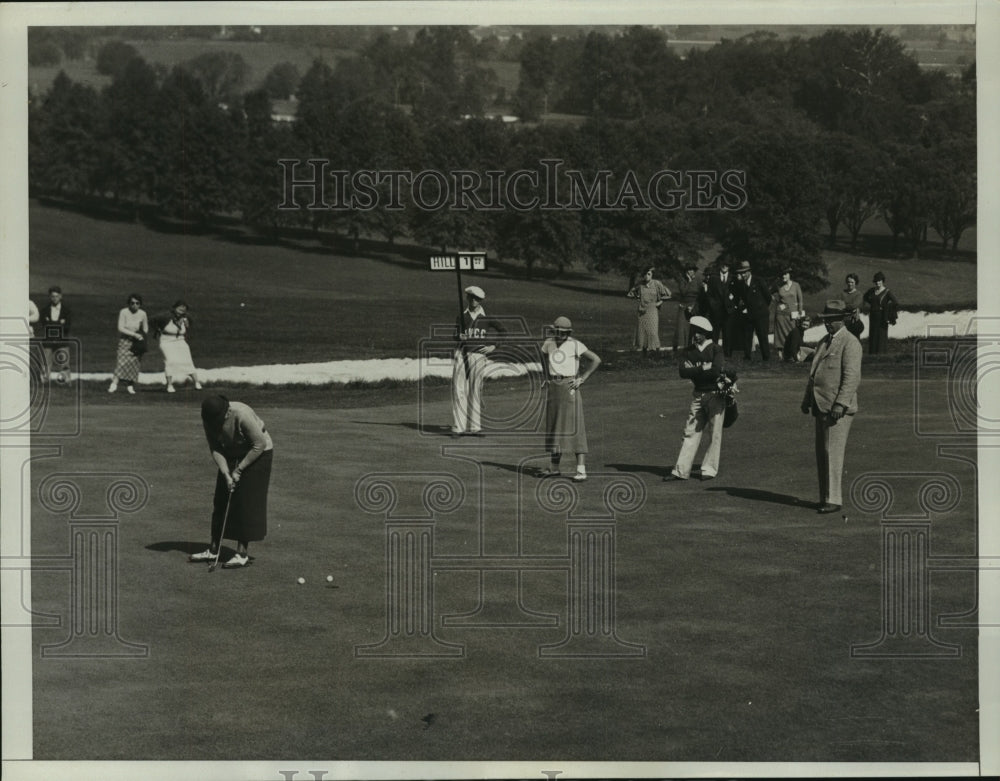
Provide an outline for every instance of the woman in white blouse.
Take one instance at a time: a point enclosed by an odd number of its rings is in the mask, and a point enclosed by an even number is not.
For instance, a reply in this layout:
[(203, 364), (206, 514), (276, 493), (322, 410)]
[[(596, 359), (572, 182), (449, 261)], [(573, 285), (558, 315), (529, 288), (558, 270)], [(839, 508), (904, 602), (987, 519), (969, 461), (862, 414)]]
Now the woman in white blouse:
[[(588, 449), (580, 388), (601, 363), (600, 357), (572, 336), (572, 323), (567, 317), (558, 317), (552, 325), (553, 336), (544, 341), (541, 348), (543, 356), (542, 363), (546, 389), (546, 448), (550, 455), (550, 468), (540, 472), (541, 477), (560, 476), (560, 462), (563, 452), (576, 453), (576, 471), (572, 479), (578, 482), (586, 480), (585, 460)], [(581, 359), (586, 362), (586, 369), (581, 373)]]
[(146, 351), (146, 339), (149, 329), (147, 314), (142, 308), (142, 297), (134, 293), (128, 296), (127, 306), (120, 310), (117, 323), (118, 341), (116, 363), (108, 393), (117, 392), (119, 380), (124, 383), (129, 394), (135, 394), (135, 384), (138, 379), (141, 361), (141, 357)]

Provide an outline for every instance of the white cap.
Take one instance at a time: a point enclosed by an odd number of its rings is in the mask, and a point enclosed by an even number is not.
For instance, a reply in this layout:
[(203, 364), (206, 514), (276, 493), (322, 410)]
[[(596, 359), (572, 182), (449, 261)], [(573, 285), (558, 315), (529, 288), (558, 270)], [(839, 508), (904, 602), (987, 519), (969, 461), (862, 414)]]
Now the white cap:
[(464, 292), (471, 295), (475, 296), (478, 300), (484, 300), (486, 296), (485, 292), (480, 287), (476, 286), (470, 286), (465, 288)]
[(711, 323), (705, 316), (692, 316), (688, 324), (692, 327), (697, 328), (711, 335), (713, 328)]

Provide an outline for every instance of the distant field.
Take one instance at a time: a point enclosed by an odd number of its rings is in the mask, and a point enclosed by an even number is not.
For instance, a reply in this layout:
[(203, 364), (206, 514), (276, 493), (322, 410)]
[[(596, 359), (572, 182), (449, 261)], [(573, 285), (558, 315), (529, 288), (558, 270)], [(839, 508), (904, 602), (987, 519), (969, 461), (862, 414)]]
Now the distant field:
[[(181, 297), (189, 303), (195, 320), (192, 348), (197, 364), (205, 367), (368, 358), (417, 356), (420, 340), (430, 336), (432, 325), (453, 323), (458, 305), (455, 280), (451, 273), (429, 272), (423, 259), (388, 253), (352, 257), (336, 255), (317, 241), (288, 242), (278, 245), (160, 232), (139, 224), (100, 220), (33, 202), (30, 211), (30, 292), (40, 304), (49, 284), (60, 284), (74, 313), (73, 337), (82, 340), (84, 371), (109, 371), (113, 365), (116, 315), (132, 291), (143, 294), (149, 314), (164, 310)], [(635, 304), (624, 297), (625, 279), (573, 270), (562, 278), (525, 281), (522, 269), (494, 263), (490, 272), (463, 278), (486, 288), (488, 313), (523, 316), (532, 334), (561, 314), (573, 319), (580, 340), (602, 351), (630, 349), (635, 321)], [(807, 308), (820, 309), (824, 300), (839, 293), (845, 273), (855, 270), (866, 286), (875, 270), (882, 269), (901, 302), (939, 306), (976, 301), (976, 264), (968, 261), (887, 260), (828, 251), (832, 289), (807, 297)], [(661, 318), (661, 339), (670, 345), (675, 305), (667, 303)], [(158, 371), (162, 365), (156, 351), (143, 362), (146, 371)]]
[[(241, 55), (250, 69), (244, 88), (248, 90), (256, 88), (275, 65), (284, 62), (292, 62), (303, 75), (317, 58), (334, 67), (338, 58), (354, 55), (350, 50), (311, 46), (299, 46), (287, 43), (213, 40), (170, 40), (148, 41), (125, 41), (133, 46), (148, 63), (162, 65), (169, 69), (176, 65), (208, 52), (232, 52)], [(88, 58), (79, 60), (65, 60), (58, 66), (29, 66), (28, 71), (28, 86), (37, 93), (45, 93), (61, 69), (74, 81), (99, 89), (111, 83), (111, 78), (97, 72), (95, 59)]]

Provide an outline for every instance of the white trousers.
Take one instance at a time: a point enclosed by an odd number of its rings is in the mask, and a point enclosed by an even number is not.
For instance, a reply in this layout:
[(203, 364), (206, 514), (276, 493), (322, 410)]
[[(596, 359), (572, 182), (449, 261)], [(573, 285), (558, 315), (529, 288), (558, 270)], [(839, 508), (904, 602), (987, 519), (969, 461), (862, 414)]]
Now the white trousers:
[(725, 399), (710, 391), (694, 395), (684, 430), (682, 446), (672, 473), (676, 476), (685, 479), (689, 477), (696, 454), (706, 427), (711, 427), (710, 441), (701, 463), (701, 474), (708, 476), (717, 476), (720, 461), (724, 414), (726, 405)]
[(483, 382), (489, 358), (482, 354), (470, 351), (463, 356), (461, 351), (456, 351), (453, 364), (452, 400), (453, 416), (452, 431), (456, 433), (477, 432), (481, 430), (482, 394)]

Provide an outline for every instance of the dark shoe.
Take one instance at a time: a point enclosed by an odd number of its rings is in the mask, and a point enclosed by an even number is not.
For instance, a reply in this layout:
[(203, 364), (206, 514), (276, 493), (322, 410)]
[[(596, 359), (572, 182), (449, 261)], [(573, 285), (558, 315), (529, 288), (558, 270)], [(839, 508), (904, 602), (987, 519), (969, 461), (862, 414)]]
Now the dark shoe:
[(561, 477), (561, 472), (557, 470), (547, 469), (539, 471), (538, 477), (541, 478)]
[(470, 436), (477, 437), (485, 437), (485, 433), (483, 431), (479, 430), (480, 431), (474, 431), (468, 432), (469, 437)]
[(670, 473), (662, 478), (662, 482), (667, 482), (682, 481), (686, 479), (672, 473)]
[(463, 433), (459, 432), (452, 430), (449, 435), (453, 438), (458, 438), (463, 435), (461, 434)]
[(707, 474), (703, 473), (699, 476), (701, 481), (711, 480), (715, 478), (717, 476), (714, 474)]
[(820, 514), (827, 514), (835, 512), (840, 510), (842, 506), (838, 505), (829, 503), (823, 503), (818, 506), (817, 511)]

